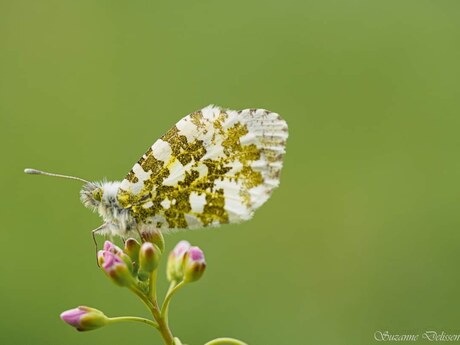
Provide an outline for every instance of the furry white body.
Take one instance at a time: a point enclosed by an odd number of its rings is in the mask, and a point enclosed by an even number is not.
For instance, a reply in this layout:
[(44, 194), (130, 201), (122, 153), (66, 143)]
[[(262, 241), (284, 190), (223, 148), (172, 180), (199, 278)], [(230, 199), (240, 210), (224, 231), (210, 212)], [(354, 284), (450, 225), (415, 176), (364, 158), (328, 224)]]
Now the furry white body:
[[(120, 182), (115, 182), (87, 183), (82, 189), (80, 193), (82, 203), (87, 207), (98, 213), (105, 223), (99, 227), (97, 231), (100, 234), (115, 236), (116, 235), (123, 236), (133, 231), (137, 232), (150, 231), (155, 230), (150, 226), (149, 228), (148, 224), (141, 224), (139, 226), (131, 214), (129, 209), (123, 208), (119, 205), (117, 195), (120, 184)], [(101, 196), (100, 200), (96, 200), (93, 193), (98, 190), (101, 191)]]

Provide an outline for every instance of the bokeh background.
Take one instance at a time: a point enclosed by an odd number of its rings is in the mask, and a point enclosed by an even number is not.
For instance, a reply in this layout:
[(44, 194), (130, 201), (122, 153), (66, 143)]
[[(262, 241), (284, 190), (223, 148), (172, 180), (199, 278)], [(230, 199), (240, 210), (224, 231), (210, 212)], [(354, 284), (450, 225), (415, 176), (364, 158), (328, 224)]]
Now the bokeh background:
[[(81, 335), (60, 321), (59, 312), (81, 304), (96, 307), (111, 315), (149, 315), (131, 293), (112, 284), (96, 267), (90, 231), (101, 222), (79, 203), (77, 182), (22, 175), (22, 168), (31, 167), (76, 175), (89, 179), (122, 179), (142, 153), (180, 117), (211, 103), (235, 109), (262, 107), (281, 113), (291, 127), (281, 186), (251, 222), (204, 231), (174, 233), (166, 238), (168, 250), (183, 238), (204, 249), (209, 267), (203, 279), (181, 291), (171, 305), (172, 331), (187, 344), (197, 345), (219, 336), (233, 336), (254, 344), (374, 344), (373, 332), (380, 330), (396, 334), (434, 330), (460, 334), (460, 153), (460, 3), (456, 1), (362, 1), (252, 0), (214, 1), (0, 0), (0, 139), (1, 155), (0, 344), (161, 344), (161, 338), (142, 324), (121, 324)], [(160, 291), (164, 292), (167, 284), (161, 278)]]

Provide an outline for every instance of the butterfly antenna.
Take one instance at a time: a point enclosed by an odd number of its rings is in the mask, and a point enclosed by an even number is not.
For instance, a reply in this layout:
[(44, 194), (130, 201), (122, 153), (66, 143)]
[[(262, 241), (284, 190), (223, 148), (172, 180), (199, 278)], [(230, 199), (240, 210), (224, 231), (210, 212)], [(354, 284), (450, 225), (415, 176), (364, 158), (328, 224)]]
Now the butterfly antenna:
[(84, 179), (78, 177), (65, 175), (47, 172), (42, 171), (34, 169), (30, 169), (28, 168), (24, 170), (24, 173), (28, 174), (43, 175), (57, 177), (63, 178), (77, 180), (85, 183), (89, 183), (91, 182)]

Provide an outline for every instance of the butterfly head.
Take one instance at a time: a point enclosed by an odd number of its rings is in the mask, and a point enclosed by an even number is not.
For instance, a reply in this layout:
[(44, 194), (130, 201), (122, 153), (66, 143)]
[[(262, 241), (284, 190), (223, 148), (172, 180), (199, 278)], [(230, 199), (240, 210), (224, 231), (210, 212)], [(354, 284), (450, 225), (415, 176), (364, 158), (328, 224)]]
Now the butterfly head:
[(103, 182), (90, 182), (85, 184), (82, 188), (80, 192), (80, 198), (84, 206), (94, 211), (97, 210), (100, 212), (107, 208), (117, 208), (118, 204), (117, 195), (120, 183), (121, 182), (109, 182), (105, 181)]
[(102, 186), (102, 184), (95, 182), (91, 182), (84, 184), (80, 192), (80, 198), (84, 206), (94, 211), (97, 209), (102, 201), (104, 193)]

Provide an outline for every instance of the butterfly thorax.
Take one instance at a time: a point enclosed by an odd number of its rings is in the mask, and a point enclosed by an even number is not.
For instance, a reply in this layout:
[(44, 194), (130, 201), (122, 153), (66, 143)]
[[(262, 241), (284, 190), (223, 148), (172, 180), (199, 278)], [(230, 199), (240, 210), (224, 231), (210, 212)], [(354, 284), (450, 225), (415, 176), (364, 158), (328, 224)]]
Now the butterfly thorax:
[(97, 211), (104, 221), (106, 226), (103, 232), (113, 235), (123, 235), (133, 230), (136, 226), (136, 221), (130, 214), (129, 209), (123, 208), (119, 203), (117, 196), (120, 184), (120, 182), (93, 182), (84, 185), (80, 193), (82, 203), (88, 208), (94, 211)]

